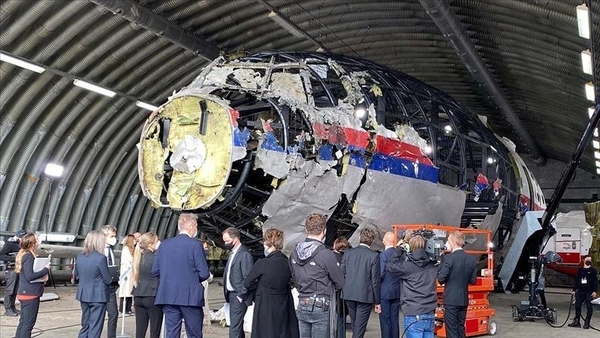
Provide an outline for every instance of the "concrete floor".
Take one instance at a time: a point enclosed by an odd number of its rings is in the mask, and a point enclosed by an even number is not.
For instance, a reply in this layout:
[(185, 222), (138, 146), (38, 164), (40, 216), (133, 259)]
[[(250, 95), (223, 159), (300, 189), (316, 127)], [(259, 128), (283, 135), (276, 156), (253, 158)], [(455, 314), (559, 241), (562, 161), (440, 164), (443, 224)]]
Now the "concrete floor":
[[(511, 304), (519, 304), (522, 299), (526, 298), (527, 294), (509, 295), (496, 293), (490, 295), (490, 302), (496, 310), (496, 316), (492, 319), (497, 322), (498, 330), (496, 337), (542, 337), (547, 338), (558, 337), (562, 338), (568, 335), (572, 337), (585, 338), (600, 337), (600, 333), (596, 331), (570, 328), (566, 327), (556, 329), (549, 326), (544, 321), (530, 322), (513, 322), (511, 314)], [(76, 337), (80, 326), (80, 317), (81, 313), (79, 304), (74, 298), (76, 288), (71, 286), (65, 286), (54, 289), (50, 287), (46, 288), (46, 292), (55, 292), (60, 296), (60, 300), (44, 302), (41, 304), (38, 319), (32, 337), (60, 338), (71, 337)], [(558, 321), (560, 325), (564, 321), (568, 310), (570, 296), (569, 290), (561, 289), (547, 290), (548, 305), (558, 309)], [(0, 338), (12, 337), (18, 324), (18, 318), (0, 316)], [(209, 303), (211, 308), (219, 309), (223, 303), (222, 288), (217, 283), (219, 278), (209, 285)], [(372, 313), (365, 338), (371, 338), (380, 337), (379, 322), (377, 315)], [(213, 333), (205, 333), (205, 337), (209, 338), (226, 337), (228, 330), (216, 323), (211, 326)], [(125, 332), (131, 335), (135, 333), (134, 317), (125, 317)], [(592, 326), (600, 329), (600, 312), (596, 311), (592, 321)], [(121, 331), (121, 318), (119, 318), (118, 335)], [(349, 331), (347, 337), (352, 336)], [(3, 308), (0, 314), (4, 313)], [(105, 337), (105, 330), (102, 335)]]

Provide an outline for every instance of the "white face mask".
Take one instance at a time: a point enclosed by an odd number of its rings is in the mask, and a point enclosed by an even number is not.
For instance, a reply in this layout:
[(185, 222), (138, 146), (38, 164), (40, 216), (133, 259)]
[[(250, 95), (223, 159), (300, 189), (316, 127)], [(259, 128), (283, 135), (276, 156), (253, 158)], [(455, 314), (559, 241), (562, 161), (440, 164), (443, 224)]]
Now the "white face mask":
[(114, 246), (117, 242), (117, 241), (116, 237), (111, 237), (106, 240), (106, 243), (110, 246)]
[(446, 242), (444, 246), (444, 247), (446, 251), (450, 251), (451, 250), (451, 246), (450, 246), (449, 242)]
[(158, 250), (159, 247), (161, 243), (160, 239), (156, 244), (155, 247), (155, 251)]

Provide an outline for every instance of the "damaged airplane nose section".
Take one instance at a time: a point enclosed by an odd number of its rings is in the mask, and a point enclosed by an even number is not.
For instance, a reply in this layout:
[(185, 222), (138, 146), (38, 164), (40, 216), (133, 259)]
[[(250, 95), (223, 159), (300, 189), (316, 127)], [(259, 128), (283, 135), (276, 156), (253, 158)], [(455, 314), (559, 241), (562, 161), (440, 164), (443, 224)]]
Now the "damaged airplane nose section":
[[(232, 160), (234, 155), (233, 130), (236, 116), (232, 117), (232, 109), (218, 99), (208, 97), (208, 95), (186, 95), (174, 98), (153, 113), (144, 126), (140, 142), (139, 173), (145, 195), (158, 206), (172, 208), (176, 210), (191, 210), (209, 207), (223, 193), (232, 167)], [(243, 149), (243, 157), (247, 152)]]
[(304, 220), (311, 213), (316, 212), (328, 215), (326, 244), (331, 245), (336, 237), (344, 236), (356, 245), (358, 230), (366, 226), (377, 227), (382, 233), (390, 230), (392, 224), (426, 223), (478, 227), (495, 231), (495, 247), (500, 247), (510, 239), (515, 219), (526, 210), (544, 208), (543, 193), (508, 140), (498, 138), (482, 121), (444, 93), (398, 71), (366, 61), (345, 56), (314, 53), (265, 52), (234, 59), (221, 56), (205, 67), (191, 83), (170, 97), (168, 102), (151, 114), (143, 129), (139, 146), (139, 175), (143, 192), (157, 206), (197, 213), (199, 229), (219, 246), (222, 232), (227, 226), (240, 229), (244, 243), (259, 252), (263, 249), (260, 241), (266, 229), (277, 228), (285, 232), (284, 253), (305, 237)]

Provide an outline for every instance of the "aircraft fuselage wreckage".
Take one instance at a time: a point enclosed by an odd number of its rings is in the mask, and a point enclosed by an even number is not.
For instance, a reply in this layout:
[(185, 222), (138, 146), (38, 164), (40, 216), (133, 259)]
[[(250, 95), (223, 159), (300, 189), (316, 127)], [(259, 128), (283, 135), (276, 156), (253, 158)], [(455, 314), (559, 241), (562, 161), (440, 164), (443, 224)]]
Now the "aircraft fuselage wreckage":
[(224, 228), (231, 226), (241, 229), (243, 242), (262, 251), (260, 242), (264, 230), (275, 227), (285, 231), (285, 252), (305, 236), (303, 221), (309, 213), (318, 212), (329, 215), (326, 243), (331, 244), (337, 236), (345, 236), (354, 241), (361, 227), (373, 225), (383, 232), (391, 230), (391, 224), (439, 224), (488, 228), (495, 231), (495, 246), (501, 248), (509, 240), (515, 221), (522, 212), (546, 207), (541, 190), (508, 139), (497, 137), (481, 120), (444, 93), (400, 72), (363, 60), (337, 55), (267, 52), (231, 60), (220, 57), (204, 68), (193, 82), (172, 95), (167, 102), (150, 115), (143, 129), (139, 146), (139, 175), (143, 192), (157, 206), (198, 213), (200, 230), (219, 244)]

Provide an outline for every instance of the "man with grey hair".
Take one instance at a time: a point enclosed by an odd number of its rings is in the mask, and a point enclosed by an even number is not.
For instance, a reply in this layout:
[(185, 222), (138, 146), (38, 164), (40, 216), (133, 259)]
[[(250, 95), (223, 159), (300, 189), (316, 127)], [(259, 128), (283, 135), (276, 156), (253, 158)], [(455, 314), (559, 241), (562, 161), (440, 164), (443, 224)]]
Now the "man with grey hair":
[(118, 288), (118, 283), (117, 266), (114, 253), (113, 248), (117, 241), (116, 234), (116, 228), (111, 225), (103, 225), (100, 229), (105, 236), (105, 248), (104, 253), (107, 258), (110, 274), (111, 272), (112, 281), (109, 287), (109, 299), (106, 307), (108, 316), (107, 333), (108, 338), (116, 338), (117, 325), (118, 319), (118, 310), (116, 296), (116, 292)]
[(178, 222), (179, 235), (164, 241), (158, 250), (153, 263), (151, 273), (159, 278), (159, 284), (155, 300), (155, 305), (162, 306), (165, 317), (166, 338), (180, 338), (182, 319), (185, 319), (186, 336), (192, 338), (202, 338), (202, 331), (203, 307), (205, 302), (204, 295), (204, 288), (201, 283), (209, 278), (209, 270), (202, 244), (196, 239), (198, 231), (197, 220), (194, 214), (185, 213), (180, 215)]

